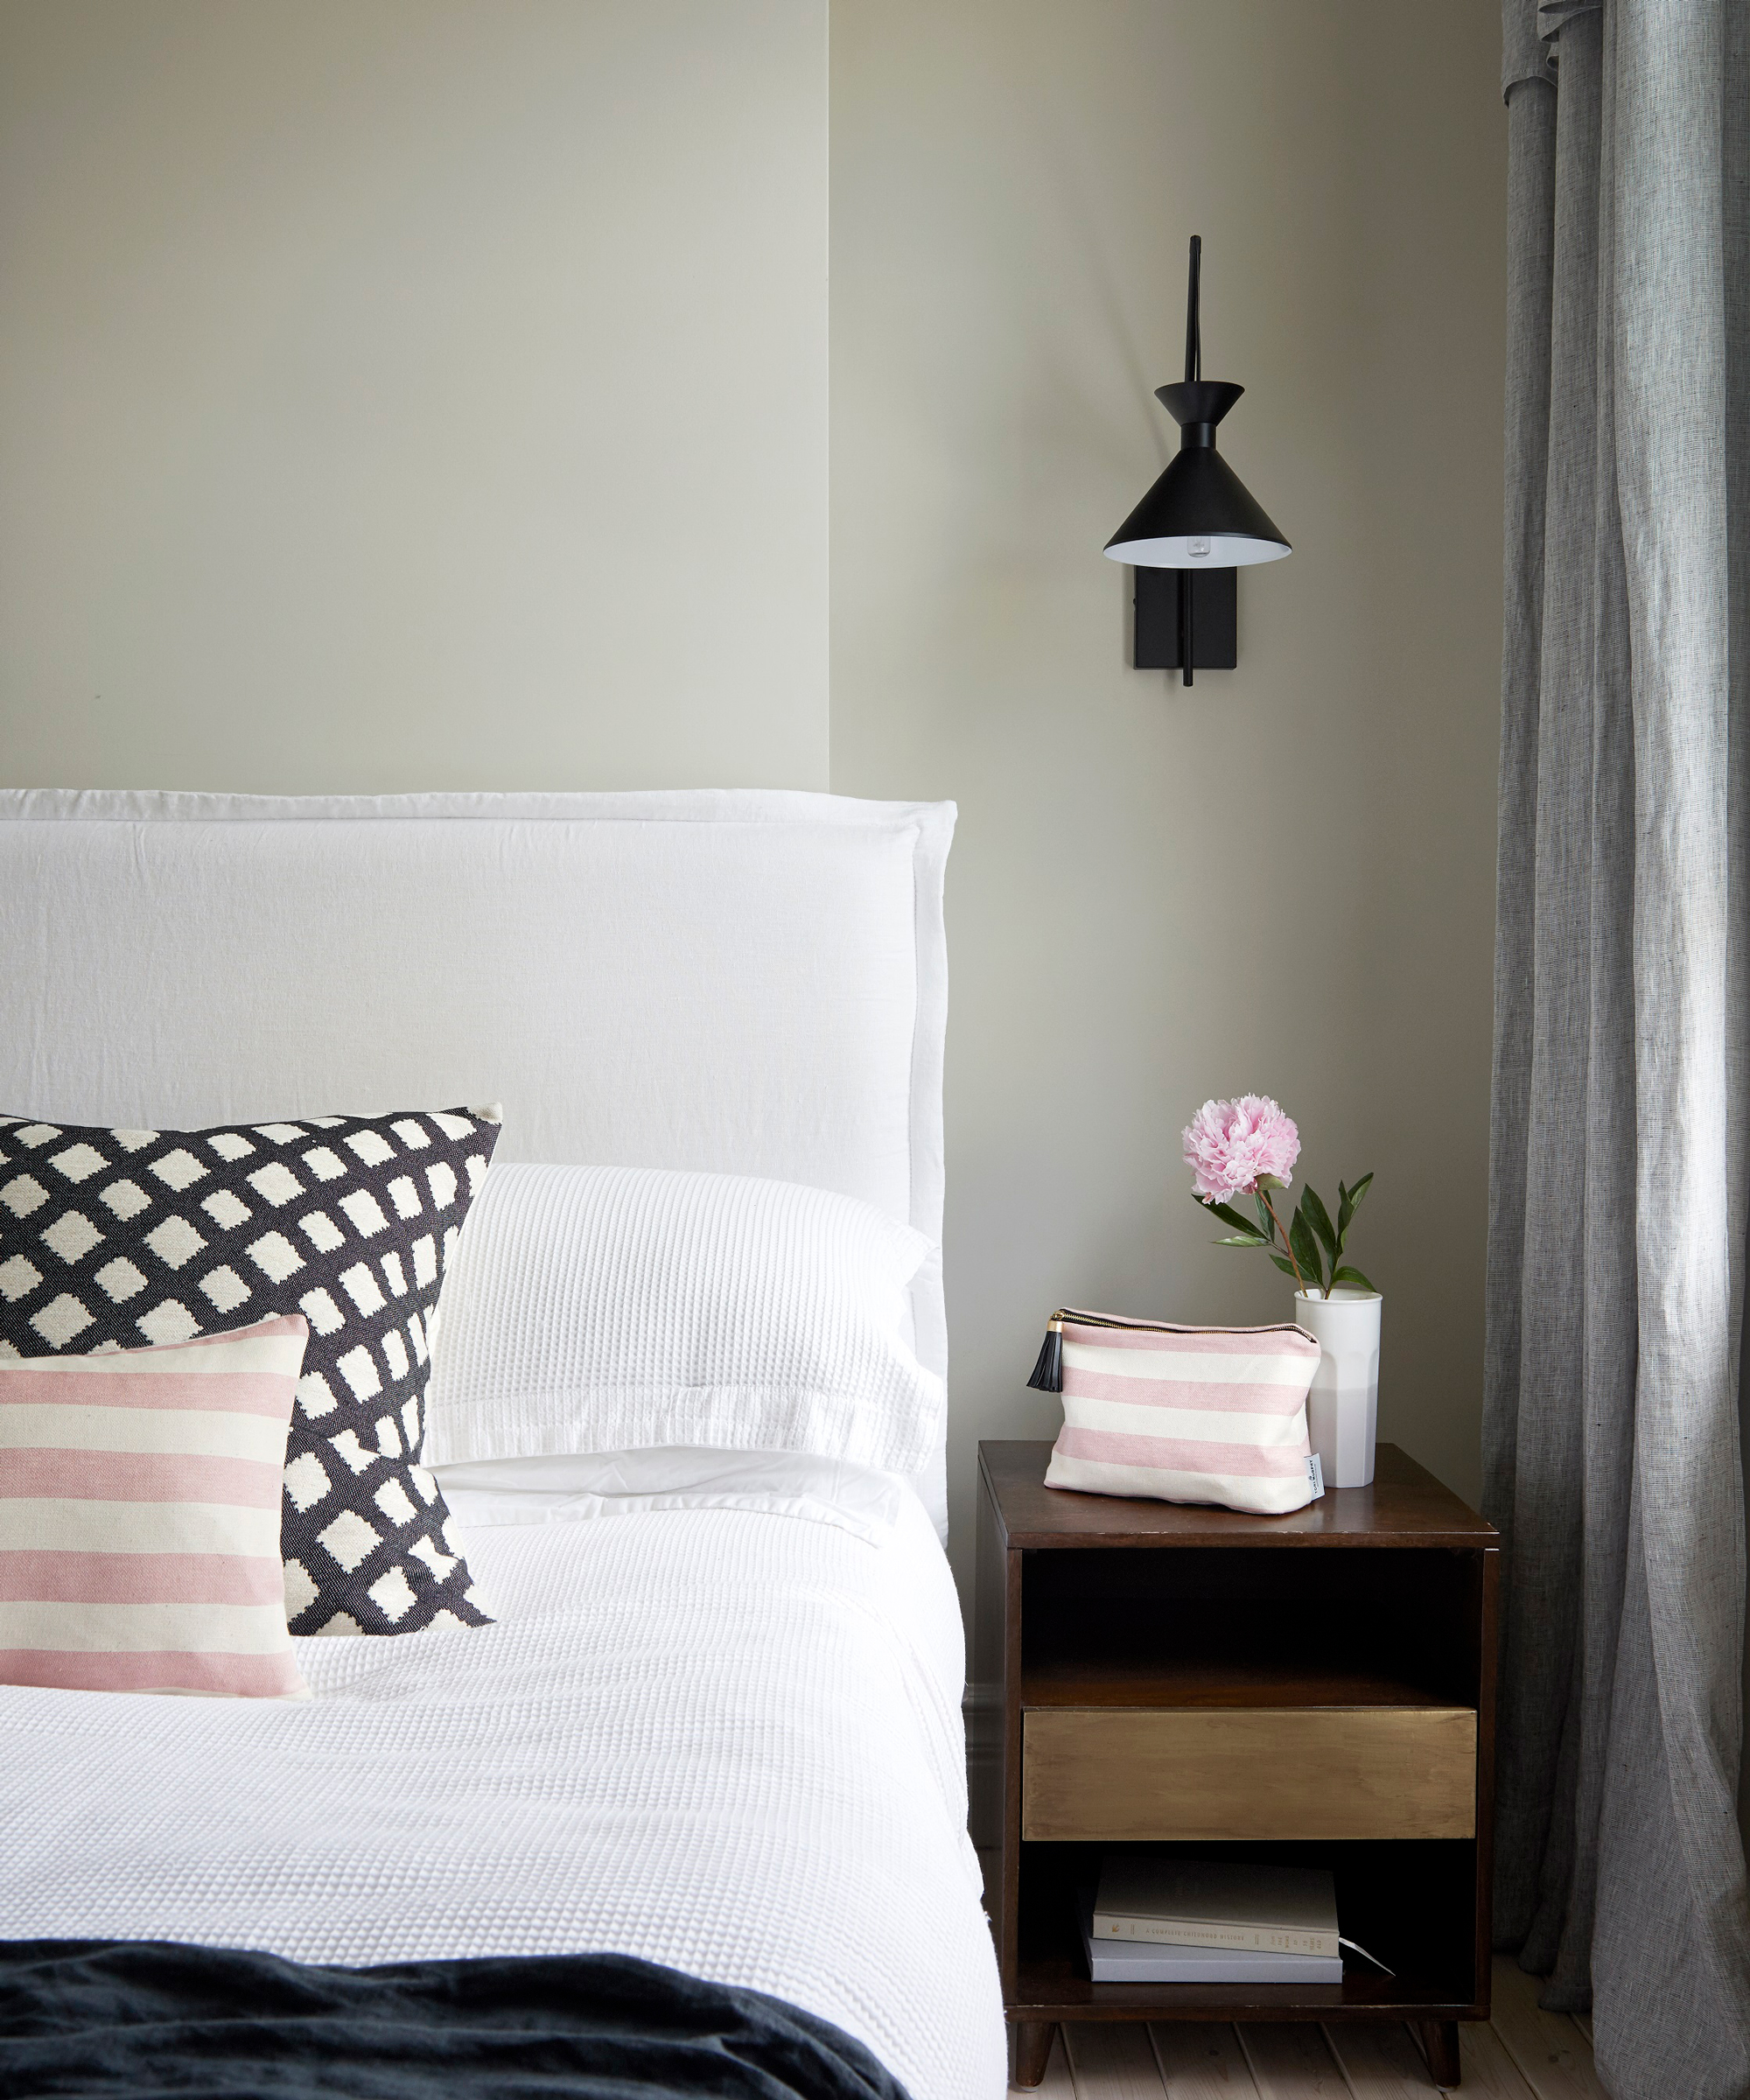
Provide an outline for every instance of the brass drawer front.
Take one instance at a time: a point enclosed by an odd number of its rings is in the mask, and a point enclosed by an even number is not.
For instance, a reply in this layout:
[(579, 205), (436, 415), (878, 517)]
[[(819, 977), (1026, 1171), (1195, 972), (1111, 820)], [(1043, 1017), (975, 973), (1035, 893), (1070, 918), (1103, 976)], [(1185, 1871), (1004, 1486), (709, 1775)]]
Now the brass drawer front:
[(1476, 1714), (1467, 1708), (1104, 1709), (1032, 1709), (1024, 1713), (1022, 1834), (1026, 1839), (1099, 1841), (1469, 1838), (1475, 1835)]

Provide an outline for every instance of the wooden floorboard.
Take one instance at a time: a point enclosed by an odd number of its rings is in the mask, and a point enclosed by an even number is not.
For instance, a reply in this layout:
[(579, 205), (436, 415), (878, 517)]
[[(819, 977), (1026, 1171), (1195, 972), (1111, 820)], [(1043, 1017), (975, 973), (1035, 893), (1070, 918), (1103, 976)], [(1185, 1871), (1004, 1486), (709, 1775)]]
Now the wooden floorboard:
[(1461, 2100), (1536, 2100), (1536, 2096), (1491, 2024), (1467, 2023), (1460, 2025), (1460, 2040), (1462, 2074)]
[(1401, 2024), (1334, 2025), (1325, 2029), (1326, 2039), (1340, 2066), (1354, 2100), (1428, 2100), (1436, 2090), (1426, 2062), (1407, 2026)]
[(1536, 2002), (1543, 1981), (1524, 1972), (1508, 1956), (1496, 1956), (1493, 1974), (1492, 2023), (1522, 2077), (1540, 2100), (1608, 2100), (1594, 2070), (1590, 2045), (1574, 2020), (1565, 2014), (1544, 2012)]
[(1140, 2022), (1113, 2022), (1078, 2024), (1067, 2029), (1069, 2058), (1076, 2100), (1161, 2100), (1164, 2082), (1147, 2027)]
[(1240, 2026), (1238, 2033), (1261, 2100), (1348, 2100), (1349, 2088), (1318, 2025), (1274, 2023)]
[(1258, 2089), (1234, 2026), (1228, 2025), (1166, 2022), (1153, 2024), (1150, 2030), (1168, 2100), (1255, 2100)]

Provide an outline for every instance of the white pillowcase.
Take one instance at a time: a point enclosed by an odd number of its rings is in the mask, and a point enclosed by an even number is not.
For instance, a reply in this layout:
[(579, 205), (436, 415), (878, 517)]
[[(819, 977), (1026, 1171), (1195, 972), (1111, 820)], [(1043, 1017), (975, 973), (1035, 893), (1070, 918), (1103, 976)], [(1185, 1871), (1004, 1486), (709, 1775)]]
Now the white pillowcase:
[(428, 1404), (425, 1464), (674, 1446), (797, 1451), (909, 1474), (941, 1444), (944, 1382), (919, 1362), (910, 1344), (907, 1284), (933, 1248), (926, 1236), (860, 1200), (829, 1191), (760, 1179), (659, 1170), (500, 1164), (490, 1168), (444, 1281)]
[(769, 1450), (731, 1451), (669, 1446), (629, 1452), (459, 1462), (442, 1468), (439, 1482), (452, 1518), (465, 1528), (515, 1526), (681, 1510), (733, 1508), (828, 1523), (879, 1544), (911, 1506), (924, 1514), (912, 1488), (898, 1475), (839, 1459)]

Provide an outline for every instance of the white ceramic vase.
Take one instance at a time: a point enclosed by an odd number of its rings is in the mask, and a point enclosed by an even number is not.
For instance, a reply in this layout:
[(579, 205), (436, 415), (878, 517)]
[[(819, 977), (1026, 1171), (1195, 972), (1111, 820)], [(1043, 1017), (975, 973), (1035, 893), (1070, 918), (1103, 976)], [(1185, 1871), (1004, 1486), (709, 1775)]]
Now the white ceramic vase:
[(1327, 1300), (1320, 1291), (1294, 1292), (1295, 1320), (1316, 1337), (1323, 1353), (1306, 1399), (1311, 1448), (1319, 1455), (1326, 1487), (1343, 1488), (1369, 1485), (1374, 1478), (1382, 1300), (1381, 1294), (1340, 1288)]

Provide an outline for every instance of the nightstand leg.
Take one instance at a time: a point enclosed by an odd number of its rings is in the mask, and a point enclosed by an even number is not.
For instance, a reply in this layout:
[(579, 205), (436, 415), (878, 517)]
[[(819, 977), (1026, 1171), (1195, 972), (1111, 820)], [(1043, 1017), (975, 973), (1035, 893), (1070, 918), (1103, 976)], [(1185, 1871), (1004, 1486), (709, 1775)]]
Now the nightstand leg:
[(1433, 2079), (1438, 2085), (1446, 2088), (1457, 2087), (1462, 2079), (1458, 2022), (1452, 2020), (1424, 2020), (1418, 2023)]
[(1015, 2084), (1026, 2089), (1035, 2089), (1042, 2082), (1057, 2030), (1055, 2024), (1049, 2022), (1021, 2022), (1016, 2026)]

